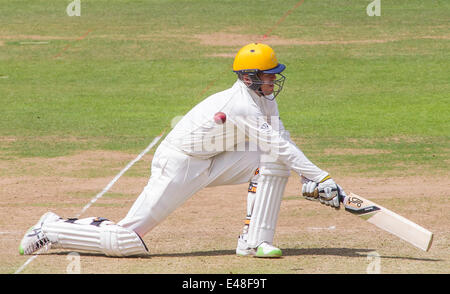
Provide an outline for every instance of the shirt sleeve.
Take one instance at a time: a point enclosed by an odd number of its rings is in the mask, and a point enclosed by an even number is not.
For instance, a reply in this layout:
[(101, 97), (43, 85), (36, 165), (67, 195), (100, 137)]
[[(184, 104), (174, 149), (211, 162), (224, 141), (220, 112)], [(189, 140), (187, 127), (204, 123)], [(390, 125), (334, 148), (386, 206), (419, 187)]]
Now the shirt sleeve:
[[(234, 116), (231, 118), (238, 128), (246, 134), (250, 142), (256, 144), (262, 152), (269, 153), (277, 158), (297, 173), (313, 181), (318, 182), (329, 174), (312, 163), (296, 145), (289, 139), (289, 133), (285, 130), (281, 120), (277, 121), (278, 126), (274, 127), (268, 123), (267, 116), (263, 115), (256, 105), (246, 105), (249, 107), (242, 107), (240, 111), (236, 111)], [(273, 122), (274, 126), (277, 123)], [(270, 118), (273, 120), (274, 116)]]

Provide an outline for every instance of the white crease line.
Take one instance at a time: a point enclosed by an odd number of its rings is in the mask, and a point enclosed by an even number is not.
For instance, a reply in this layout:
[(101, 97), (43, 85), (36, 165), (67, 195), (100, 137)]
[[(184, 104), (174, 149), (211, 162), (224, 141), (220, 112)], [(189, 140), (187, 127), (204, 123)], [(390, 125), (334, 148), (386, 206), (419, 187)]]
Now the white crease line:
[(22, 231), (0, 231), (0, 235), (11, 235), (15, 234), (22, 233)]
[[(91, 200), (88, 204), (84, 206), (80, 213), (76, 216), (77, 218), (82, 214), (93, 204), (106, 193), (123, 174), (135, 163), (139, 160), (149, 151), (153, 148), (165, 133), (161, 133), (159, 136), (155, 137), (151, 143), (133, 160), (123, 169), (119, 173), (106, 187)], [(39, 256), (41, 250), (37, 251), (35, 255), (31, 256), (15, 273), (16, 274), (20, 273), (26, 266)]]
[(19, 273), (30, 263), (36, 258), (38, 257), (39, 251), (36, 254), (36, 255), (31, 256), (19, 269), (18, 268), (14, 274), (18, 274)]
[(327, 228), (317, 227), (309, 227), (306, 229), (313, 230), (332, 230), (336, 229), (336, 226), (331, 226)]
[(144, 151), (143, 151), (120, 172), (111, 182), (86, 205), (85, 205), (81, 211), (76, 217), (77, 218), (82, 214), (93, 204), (107, 192), (115, 183), (126, 171), (146, 154), (160, 139), (162, 137), (162, 133), (161, 135), (155, 138), (154, 139), (147, 147)]
[(46, 41), (28, 41), (24, 42), (21, 42), (18, 44), (23, 45), (40, 45), (47, 44), (50, 42)]

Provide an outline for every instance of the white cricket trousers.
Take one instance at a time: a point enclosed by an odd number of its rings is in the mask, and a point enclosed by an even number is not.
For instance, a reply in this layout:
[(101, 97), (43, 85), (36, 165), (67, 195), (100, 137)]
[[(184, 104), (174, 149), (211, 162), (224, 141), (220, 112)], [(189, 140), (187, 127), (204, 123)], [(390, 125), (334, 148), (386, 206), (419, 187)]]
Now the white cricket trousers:
[(248, 183), (253, 176), (259, 164), (260, 156), (260, 151), (226, 151), (208, 159), (200, 159), (185, 154), (175, 149), (164, 140), (157, 149), (152, 162), (151, 171), (151, 176), (148, 183), (131, 208), (125, 218), (117, 224), (121, 226), (133, 230), (142, 237), (162, 221), (171, 213), (180, 206), (194, 194), (205, 187)]

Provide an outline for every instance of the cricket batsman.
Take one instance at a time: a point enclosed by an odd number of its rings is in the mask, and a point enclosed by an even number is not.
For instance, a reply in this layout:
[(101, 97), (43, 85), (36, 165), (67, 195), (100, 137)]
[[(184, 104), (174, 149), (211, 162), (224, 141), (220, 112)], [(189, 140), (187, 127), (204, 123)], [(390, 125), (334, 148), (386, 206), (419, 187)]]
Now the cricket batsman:
[(36, 224), (27, 231), (19, 246), (19, 254), (31, 254), (42, 248), (60, 248), (74, 250), (85, 250), (118, 257), (150, 254), (142, 238), (194, 194), (204, 187), (249, 183), (246, 223), (237, 243), (236, 254), (240, 256), (252, 256), (265, 258), (282, 257), (282, 252), (273, 243), (282, 197), (291, 171), (301, 175), (303, 180), (302, 193), (308, 200), (317, 200), (326, 205), (336, 208), (340, 207), (340, 198), (345, 194), (327, 172), (314, 165), (291, 140), (280, 119), (276, 98), (283, 88), (285, 77), (282, 73), (286, 66), (278, 62), (273, 49), (266, 44), (252, 43), (241, 48), (234, 57), (233, 70), (237, 75), (237, 80), (231, 88), (210, 96), (191, 109), (176, 125), (156, 149), (151, 166), (151, 177), (125, 217), (117, 223), (98, 217), (64, 219), (52, 212), (45, 213)]

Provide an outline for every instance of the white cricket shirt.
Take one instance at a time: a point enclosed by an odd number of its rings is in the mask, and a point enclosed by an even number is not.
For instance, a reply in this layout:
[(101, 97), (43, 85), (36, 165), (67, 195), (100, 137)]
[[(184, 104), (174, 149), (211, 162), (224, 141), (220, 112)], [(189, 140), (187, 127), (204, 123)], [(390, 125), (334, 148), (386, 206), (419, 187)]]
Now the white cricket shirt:
[[(291, 140), (280, 119), (276, 101), (267, 99), (258, 95), (238, 79), (231, 88), (210, 96), (191, 109), (177, 124), (164, 140), (174, 148), (190, 156), (201, 158), (210, 158), (222, 152), (243, 151), (260, 151), (276, 157), (287, 166), (299, 174), (317, 183), (329, 174), (314, 165)], [(225, 124), (219, 124), (214, 121), (214, 115), (218, 112), (226, 113), (226, 120)]]

